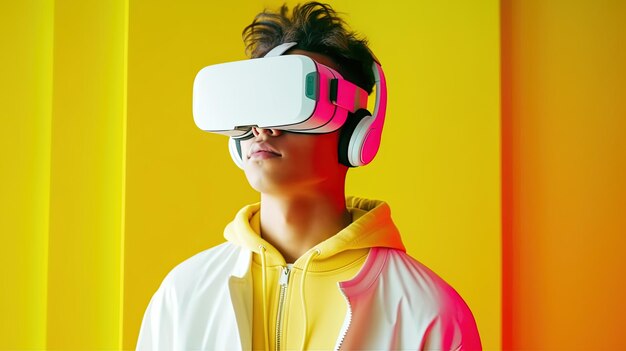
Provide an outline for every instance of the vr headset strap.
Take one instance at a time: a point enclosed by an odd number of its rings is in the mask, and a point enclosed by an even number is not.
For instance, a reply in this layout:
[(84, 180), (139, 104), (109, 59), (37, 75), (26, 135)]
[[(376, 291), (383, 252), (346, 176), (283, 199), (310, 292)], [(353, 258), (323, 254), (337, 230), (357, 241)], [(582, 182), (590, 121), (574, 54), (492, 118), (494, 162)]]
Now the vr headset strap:
[(368, 95), (366, 91), (354, 84), (344, 79), (334, 79), (331, 81), (330, 94), (330, 100), (336, 105), (352, 113), (360, 109), (366, 109), (367, 105)]
[(284, 43), (277, 46), (270, 50), (264, 57), (269, 57), (280, 56), (290, 49), (296, 45), (297, 45), (297, 42), (287, 42), (289, 43)]

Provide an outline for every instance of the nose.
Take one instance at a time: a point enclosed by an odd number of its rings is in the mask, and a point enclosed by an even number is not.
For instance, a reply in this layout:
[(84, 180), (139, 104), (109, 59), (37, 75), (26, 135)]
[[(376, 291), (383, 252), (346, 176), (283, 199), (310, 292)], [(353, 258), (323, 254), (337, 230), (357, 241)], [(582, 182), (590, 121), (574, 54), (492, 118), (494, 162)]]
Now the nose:
[(275, 137), (279, 136), (282, 134), (282, 130), (271, 128), (266, 128), (252, 127), (252, 131), (254, 136), (256, 137), (262, 134)]

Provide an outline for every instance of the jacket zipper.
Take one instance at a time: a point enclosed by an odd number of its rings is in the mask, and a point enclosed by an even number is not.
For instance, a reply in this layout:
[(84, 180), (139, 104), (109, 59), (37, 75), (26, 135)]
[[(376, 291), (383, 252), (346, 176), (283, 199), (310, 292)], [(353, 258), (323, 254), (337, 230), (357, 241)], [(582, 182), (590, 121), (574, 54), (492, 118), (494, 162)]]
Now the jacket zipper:
[(341, 288), (339, 290), (346, 301), (347, 307), (347, 314), (346, 319), (343, 324), (340, 332), (340, 336), (336, 344), (335, 351), (339, 351), (343, 343), (346, 336), (351, 323), (352, 316), (352, 312), (351, 305), (349, 300)]
[(275, 350), (280, 351), (281, 349), (282, 323), (284, 312), (284, 307), (289, 278), (291, 270), (291, 265), (287, 265), (286, 267), (281, 267), (281, 272), (279, 280), (280, 288), (278, 306), (276, 326), (276, 341)]

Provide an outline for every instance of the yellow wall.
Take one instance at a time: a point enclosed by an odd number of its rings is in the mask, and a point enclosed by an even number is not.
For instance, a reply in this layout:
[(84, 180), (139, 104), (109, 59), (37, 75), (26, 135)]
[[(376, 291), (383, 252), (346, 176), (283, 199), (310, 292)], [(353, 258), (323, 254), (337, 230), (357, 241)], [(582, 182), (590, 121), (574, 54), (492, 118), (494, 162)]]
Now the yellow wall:
[(51, 110), (52, 106), (52, 33), (53, 26), (52, 1), (43, 1), (0, 3), (0, 78), (0, 182), (0, 276), (2, 280), (0, 290), (0, 349), (15, 349), (20, 347), (38, 349), (45, 347), (46, 329), (48, 220)]
[(106, 2), (39, 1), (3, 3), (2, 8), (2, 156), (1, 203), (2, 268), (0, 349), (118, 349), (121, 343), (122, 311), (123, 194), (125, 146), (125, 68), (127, 5), (125, 1)]
[(624, 348), (623, 330), (626, 320), (626, 285), (624, 278), (626, 236), (626, 1), (575, 1), (505, 0), (503, 5), (503, 87), (504, 195), (504, 295), (503, 346), (508, 349), (583, 350), (618, 350)]
[(48, 304), (48, 347), (52, 349), (77, 350), (92, 348), (114, 349), (119, 347), (121, 341), (122, 271), (123, 221), (125, 137), (125, 85), (126, 22), (127, 4), (125, 0), (105, 2), (95, 1), (56, 1), (55, 6), (52, 137), (51, 144)]
[(352, 172), (348, 179), (348, 192), (387, 200), (410, 253), (433, 269), (456, 288), (468, 303), (475, 314), (485, 349), (494, 349), (500, 346), (500, 216), (499, 83), (499, 5), (497, 1), (470, 2), (466, 1), (442, 2), (413, 1), (404, 3), (401, 7), (378, 1), (352, 3), (336, 2), (344, 5), (353, 26), (367, 34), (378, 57), (382, 60), (390, 87), (388, 116), (380, 152), (376, 161), (367, 167)]

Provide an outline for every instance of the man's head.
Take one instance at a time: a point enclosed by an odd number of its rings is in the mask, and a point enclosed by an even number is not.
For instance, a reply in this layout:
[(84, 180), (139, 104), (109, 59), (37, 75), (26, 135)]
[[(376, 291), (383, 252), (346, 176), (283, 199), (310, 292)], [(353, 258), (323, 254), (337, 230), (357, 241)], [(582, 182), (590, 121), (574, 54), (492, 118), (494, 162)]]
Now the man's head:
[[(252, 23), (244, 29), (243, 34), (247, 52), (253, 58), (262, 57), (275, 47), (286, 42), (297, 42), (296, 46), (284, 53), (304, 55), (339, 72), (343, 77), (370, 93), (374, 85), (374, 75), (372, 71), (373, 57), (367, 46), (366, 40), (358, 38), (356, 34), (346, 29), (345, 24), (329, 5), (313, 2), (296, 6), (290, 15), (287, 8), (284, 4), (278, 13), (265, 11), (257, 15)], [(313, 189), (333, 191), (343, 190), (347, 167), (339, 162), (338, 150), (342, 129), (327, 134), (298, 134), (275, 129), (253, 128), (254, 137), (241, 142), (241, 152), (246, 175), (253, 188), (263, 193), (285, 194), (309, 191)], [(347, 123), (355, 117), (350, 113)]]

